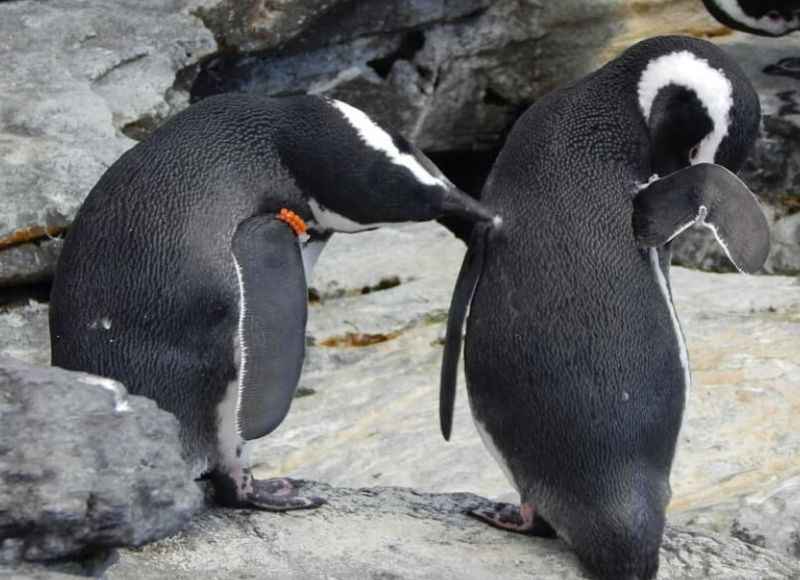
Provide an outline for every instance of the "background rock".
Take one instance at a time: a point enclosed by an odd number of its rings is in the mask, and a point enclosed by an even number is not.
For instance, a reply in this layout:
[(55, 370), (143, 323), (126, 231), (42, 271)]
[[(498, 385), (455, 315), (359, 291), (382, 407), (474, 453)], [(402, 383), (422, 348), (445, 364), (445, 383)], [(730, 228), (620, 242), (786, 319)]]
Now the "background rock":
[(86, 374), (31, 366), (7, 356), (0, 356), (0, 537), (0, 563), (56, 559), (82, 554), (89, 550), (128, 545), (136, 546), (166, 536), (185, 525), (202, 504), (201, 494), (180, 454), (175, 418), (157, 408), (153, 401), (140, 397), (129, 397), (118, 383)]
[(134, 134), (137, 127), (158, 122), (186, 100), (173, 86), (180, 71), (216, 49), (212, 34), (187, 12), (187, 3), (180, 0), (111, 1), (103, 0), (89, 3), (76, 0), (41, 2), (25, 0), (0, 4), (0, 176), (0, 286), (30, 281), (51, 275), (55, 257), (52, 248), (29, 246), (24, 252), (31, 257), (28, 269), (19, 264), (19, 253), (8, 255), (7, 249), (15, 244), (60, 233), (104, 170), (135, 142), (124, 134)]
[[(382, 123), (406, 134), (431, 154), (455, 182), (477, 194), (505, 135), (517, 116), (538, 97), (589, 72), (639, 39), (657, 34), (682, 33), (706, 37), (723, 44), (741, 59), (765, 98), (766, 131), (745, 177), (766, 198), (776, 220), (798, 209), (797, 116), (792, 78), (761, 74), (765, 69), (800, 53), (800, 38), (762, 39), (728, 31), (708, 16), (698, 0), (575, 0), (537, 3), (520, 0), (400, 0), (359, 4), (348, 0), (295, 0), (291, 2), (240, 0), (100, 1), (90, 5), (74, 0), (45, 3), (24, 0), (0, 6), (1, 85), (9, 88), (0, 95), (0, 169), (6, 177), (0, 185), (0, 197), (8, 202), (0, 213), (0, 287), (48, 280), (60, 246), (50, 243), (15, 246), (62, 233), (82, 200), (108, 165), (171, 114), (193, 101), (222, 91), (255, 91), (269, 96), (313, 92), (340, 98), (359, 106)], [(797, 223), (788, 221), (775, 226), (776, 247), (768, 264), (768, 272), (796, 272), (800, 253)], [(696, 236), (681, 243), (679, 262), (718, 270), (730, 268), (706, 238)]]

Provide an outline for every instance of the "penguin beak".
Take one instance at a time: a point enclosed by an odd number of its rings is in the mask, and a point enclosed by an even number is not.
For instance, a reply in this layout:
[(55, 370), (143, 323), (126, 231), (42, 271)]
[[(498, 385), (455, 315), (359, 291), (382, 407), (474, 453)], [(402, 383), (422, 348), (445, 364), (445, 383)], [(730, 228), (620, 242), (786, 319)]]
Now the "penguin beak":
[(456, 188), (446, 190), (442, 199), (441, 209), (443, 216), (452, 217), (459, 217), (473, 222), (482, 221), (495, 221), (500, 218), (493, 212), (467, 194)]

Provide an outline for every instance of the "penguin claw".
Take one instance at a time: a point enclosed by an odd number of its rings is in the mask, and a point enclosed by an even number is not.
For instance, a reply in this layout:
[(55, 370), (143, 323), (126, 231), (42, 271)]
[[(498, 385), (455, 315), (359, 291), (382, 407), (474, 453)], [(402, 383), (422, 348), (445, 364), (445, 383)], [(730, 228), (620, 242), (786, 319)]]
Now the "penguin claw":
[(264, 480), (252, 480), (252, 491), (246, 496), (245, 500), (248, 506), (267, 511), (284, 511), (304, 509), (314, 509), (326, 503), (325, 499), (314, 496), (299, 496), (297, 488), (289, 478), (275, 478)]
[(506, 503), (498, 502), (487, 508), (481, 508), (469, 511), (468, 514), (494, 527), (505, 530), (528, 535), (547, 538), (555, 538), (557, 534), (550, 524), (541, 517), (537, 517), (532, 507), (520, 509), (520, 507)]

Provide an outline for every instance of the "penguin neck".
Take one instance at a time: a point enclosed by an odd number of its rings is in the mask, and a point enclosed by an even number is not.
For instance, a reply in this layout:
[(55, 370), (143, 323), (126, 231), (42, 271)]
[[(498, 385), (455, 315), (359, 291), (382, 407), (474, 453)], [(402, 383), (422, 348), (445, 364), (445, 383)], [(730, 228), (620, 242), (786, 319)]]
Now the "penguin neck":
[(356, 231), (366, 228), (354, 222), (350, 225), (337, 224), (346, 229), (339, 229), (336, 224), (323, 225), (326, 220), (321, 215), (322, 210), (327, 212), (327, 217), (340, 216), (346, 212), (346, 205), (349, 201), (359, 199), (364, 188), (364, 170), (359, 164), (358, 156), (353, 153), (353, 146), (324, 116), (317, 103), (306, 98), (294, 103), (292, 114), (287, 116), (286, 121), (277, 133), (277, 146), (281, 162), (310, 206), (316, 223), (310, 225), (318, 231)]

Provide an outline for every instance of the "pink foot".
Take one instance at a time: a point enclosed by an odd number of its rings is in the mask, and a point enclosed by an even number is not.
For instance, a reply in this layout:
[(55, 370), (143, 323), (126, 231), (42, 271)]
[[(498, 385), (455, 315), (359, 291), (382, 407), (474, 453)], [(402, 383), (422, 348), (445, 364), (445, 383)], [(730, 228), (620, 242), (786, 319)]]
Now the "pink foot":
[(533, 536), (552, 538), (556, 538), (556, 532), (547, 521), (540, 517), (536, 517), (534, 505), (525, 502), (519, 507), (506, 503), (496, 503), (491, 506), (470, 511), (469, 514), (497, 528)]

